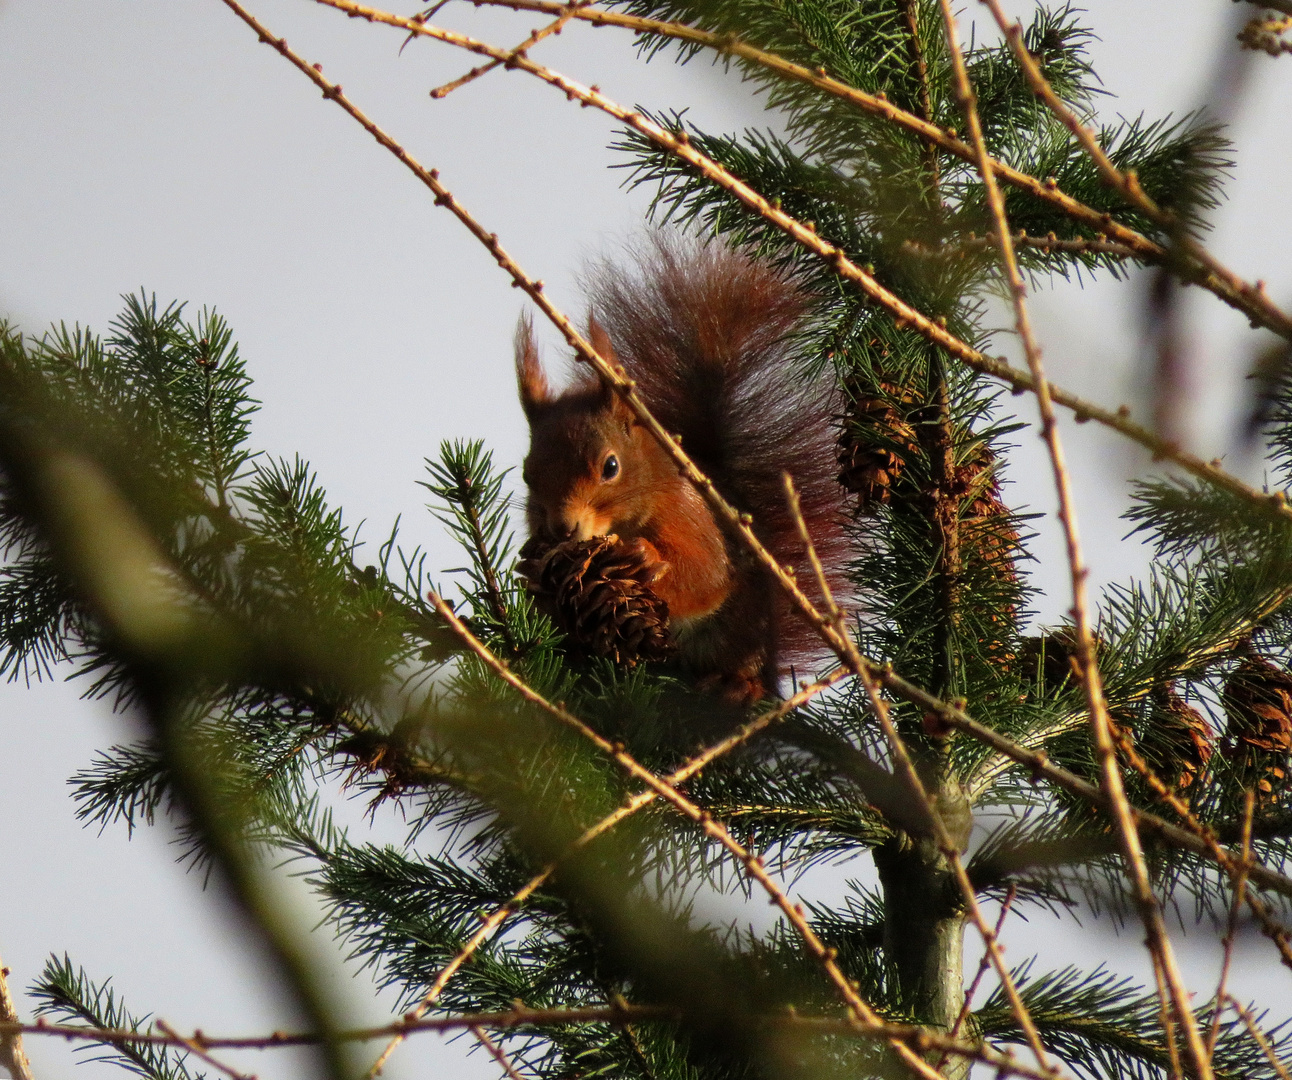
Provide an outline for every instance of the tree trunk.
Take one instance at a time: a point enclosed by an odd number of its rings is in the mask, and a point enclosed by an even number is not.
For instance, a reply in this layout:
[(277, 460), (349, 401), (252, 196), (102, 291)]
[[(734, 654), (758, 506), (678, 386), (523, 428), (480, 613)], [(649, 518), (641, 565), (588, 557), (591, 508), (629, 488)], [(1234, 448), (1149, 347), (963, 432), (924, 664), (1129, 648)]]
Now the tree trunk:
[[(894, 966), (902, 993), (920, 1021), (932, 1028), (947, 1033), (953, 1028), (964, 1002), (962, 946), (965, 917), (964, 901), (947, 860), (931, 838), (913, 838), (903, 832), (873, 851), (885, 899), (884, 951), (890, 963)], [(945, 789), (929, 788), (951, 835), (963, 844), (971, 818), (968, 803), (953, 782)], [(970, 1061), (950, 1057), (943, 1070), (949, 1080), (959, 1080), (968, 1076)], [(930, 1060), (937, 1061), (942, 1055), (935, 1051)]]

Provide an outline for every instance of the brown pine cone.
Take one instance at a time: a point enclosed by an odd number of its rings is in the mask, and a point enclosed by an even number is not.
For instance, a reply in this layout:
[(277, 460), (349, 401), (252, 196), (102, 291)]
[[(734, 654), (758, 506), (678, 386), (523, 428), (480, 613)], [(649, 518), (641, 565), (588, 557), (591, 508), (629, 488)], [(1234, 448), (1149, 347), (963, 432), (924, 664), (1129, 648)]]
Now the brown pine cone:
[(578, 541), (567, 541), (553, 546), (539, 537), (532, 538), (521, 549), (517, 567), (539, 605), (576, 644), (592, 655), (610, 657), (615, 663), (633, 667), (639, 660), (661, 660), (671, 652), (668, 606), (650, 587), (667, 570), (642, 539), (624, 543), (614, 534)]
[(1039, 676), (1039, 680), (1046, 694), (1056, 693), (1068, 679), (1076, 683), (1079, 679), (1071, 662), (1075, 652), (1075, 633), (1071, 627), (1063, 627), (1041, 635), (1024, 637), (1020, 651), (1023, 678), (1030, 679)]
[(858, 496), (858, 512), (865, 513), (890, 501), (893, 486), (897, 483), (904, 469), (904, 454), (918, 451), (917, 433), (893, 402), (909, 402), (910, 394), (885, 381), (878, 395), (854, 389), (848, 394), (848, 406), (837, 442), (840, 484)]
[(968, 503), (961, 509), (961, 548), (975, 551), (978, 558), (1001, 579), (1015, 582), (1018, 576), (1015, 561), (1021, 551), (1021, 541), (1017, 530), (1009, 520), (1009, 510), (1000, 497), (1000, 485), (994, 474), (995, 456), (986, 446), (980, 444), (966, 461), (956, 468), (953, 483), (954, 494)]
[(1261, 775), (1256, 785), (1258, 791), (1268, 795), (1283, 787), (1286, 777), (1288, 753), (1292, 748), (1292, 673), (1258, 657), (1248, 656), (1235, 670), (1226, 684), (1222, 700), (1228, 719), (1228, 735), (1232, 741), (1226, 747), (1226, 754), (1243, 769)]
[(1152, 758), (1151, 764), (1163, 779), (1181, 789), (1188, 788), (1205, 769), (1214, 752), (1214, 735), (1205, 717), (1168, 686), (1154, 693), (1154, 707), (1143, 742), (1146, 753)]
[(1242, 662), (1228, 680), (1222, 699), (1229, 721), (1229, 734), (1241, 744), (1256, 749), (1286, 753), (1292, 748), (1292, 673), (1257, 657), (1249, 657)]

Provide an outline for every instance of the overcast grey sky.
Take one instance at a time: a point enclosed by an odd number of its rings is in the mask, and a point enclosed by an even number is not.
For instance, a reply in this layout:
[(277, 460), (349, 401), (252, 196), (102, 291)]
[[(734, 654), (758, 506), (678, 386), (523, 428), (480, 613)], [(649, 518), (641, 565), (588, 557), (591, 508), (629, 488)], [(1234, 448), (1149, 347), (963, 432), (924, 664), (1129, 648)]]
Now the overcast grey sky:
[[(525, 431), (512, 386), (509, 342), (521, 299), (483, 251), (396, 162), (214, 0), (0, 0), (0, 311), (33, 332), (60, 318), (104, 330), (128, 290), (216, 306), (230, 321), (264, 405), (253, 426), (256, 447), (311, 460), (335, 503), (378, 540), (401, 513), (407, 542), (427, 544), (439, 566), (458, 561), (422, 507), (421, 462), (444, 438), (485, 437), (503, 464), (519, 463)], [(128, 736), (128, 723), (61, 684), (0, 687), (0, 948), (17, 992), (34, 978), (48, 953), (67, 951), (97, 977), (112, 975), (134, 1009), (211, 1031), (263, 1031), (288, 1020), (226, 916), (173, 861), (163, 832), (86, 831), (74, 822), (65, 780), (100, 748)], [(399, 34), (344, 19), (305, 0), (256, 0), (253, 9), (443, 178), (568, 311), (582, 311), (573, 283), (582, 261), (641, 226), (647, 195), (622, 189), (607, 117), (580, 109), (521, 73), (495, 73), (437, 102), (426, 91), (468, 69), (471, 59), (446, 47), (415, 42), (398, 57)], [(1219, 47), (1229, 48), (1236, 7), (1225, 0), (1089, 0), (1089, 21), (1102, 38), (1091, 47), (1116, 112), (1157, 116), (1201, 105)], [(1234, 131), (1240, 158), (1210, 247), (1243, 276), (1264, 279), (1278, 301), (1292, 303), (1286, 178), (1292, 174), (1292, 58), (1257, 57)], [(625, 34), (573, 26), (534, 55), (627, 103), (689, 109), (703, 128), (722, 131), (764, 121), (741, 85), (703, 64), (639, 63)], [(1138, 400), (1139, 284), (1044, 291), (1034, 302), (1051, 378), (1108, 405)], [(1199, 394), (1194, 421), (1198, 447), (1259, 479), (1259, 465), (1234, 459), (1230, 438), (1249, 360), (1264, 338), (1212, 298), (1189, 296)], [(1121, 542), (1126, 480), (1146, 465), (1140, 456), (1097, 431), (1067, 425), (1095, 583), (1122, 579), (1144, 565), (1143, 551)], [(1056, 935), (1048, 919), (1012, 928), (1015, 961), (1043, 937), (1047, 959), (1091, 959), (1092, 941), (1120, 971), (1142, 975), (1131, 948), (1138, 939)], [(438, 1074), (494, 1076), (493, 1065), (427, 1039), (401, 1049), (388, 1073), (397, 1080)], [(1049, 513), (1053, 505), (1036, 439), (1024, 432), (1007, 499)], [(533, 19), (457, 6), (441, 18), (501, 43), (521, 40)], [(1043, 526), (1044, 617), (1067, 608), (1057, 537)], [(27, 1047), (42, 1080), (71, 1073), (68, 1048), (32, 1038)], [(1244, 953), (1243, 975), (1257, 991), (1276, 969), (1264, 949)], [(246, 1065), (268, 1078), (291, 1075), (289, 1059), (249, 1058)], [(357, 981), (364, 1018), (381, 1018), (389, 1007)], [(397, 822), (381, 821), (382, 836), (398, 836)]]

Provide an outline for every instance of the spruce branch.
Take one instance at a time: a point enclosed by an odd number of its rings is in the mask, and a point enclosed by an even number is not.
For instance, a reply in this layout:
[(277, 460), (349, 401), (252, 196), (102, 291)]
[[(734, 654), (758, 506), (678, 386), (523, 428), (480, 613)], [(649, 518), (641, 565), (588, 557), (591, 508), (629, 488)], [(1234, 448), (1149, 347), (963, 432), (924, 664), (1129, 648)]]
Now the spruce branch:
[[(551, 862), (524, 884), (512, 897), (481, 920), (481, 924), (459, 951), (436, 974), (426, 992), (408, 1015), (417, 1020), (435, 1003), (456, 972), (552, 877), (566, 857), (585, 847), (658, 797), (658, 791), (648, 789), (631, 798), (615, 811), (588, 828), (573, 841), (561, 857)], [(771, 710), (748, 722), (736, 731), (690, 759), (665, 779), (673, 788), (683, 784), (714, 762), (806, 703), (813, 697), (849, 674), (846, 668), (838, 667), (821, 679), (803, 688)], [(403, 1037), (397, 1034), (370, 1067), (366, 1075), (370, 1080), (378, 1074)]]
[[(271, 33), (234, 0), (222, 0), (254, 31), (322, 90), (326, 99), (336, 102), (435, 192), (437, 204), (447, 207), (481, 243), (554, 324), (583, 361), (589, 363), (679, 465), (680, 470), (771, 573), (779, 585), (840, 656), (849, 658), (849, 666), (859, 662), (870, 678), (943, 721), (1092, 804), (1108, 808), (1099, 789), (1051, 763), (1045, 753), (1025, 748), (974, 720), (960, 708), (937, 698), (890, 670), (862, 658), (850, 641), (840, 641), (827, 620), (804, 596), (793, 579), (764, 549), (743, 516), (727, 503), (639, 399), (631, 383), (601, 357), (545, 295), (542, 281), (528, 277), (501, 245), (496, 235), (487, 232), (440, 181), (437, 172), (423, 168), (408, 152), (353, 105), (341, 90)], [(1292, 508), (1280, 493), (1273, 498), (1254, 491), (1209, 463), (1189, 464), (1190, 455), (1172, 449), (1145, 430), (1116, 415), (1080, 401), (1078, 419), (1105, 416), (1110, 426), (1140, 433), (1137, 440), (1156, 447), (1162, 455), (1244, 497), (1256, 507), (1292, 518)], [(1175, 845), (1209, 856), (1206, 844), (1191, 833), (1143, 811), (1131, 811), (1137, 826)], [(416, 22), (350, 4), (348, 0), (318, 0), (361, 17), (399, 26), (408, 31), (452, 41), (455, 35)], [(1264, 866), (1252, 866), (1251, 880), (1292, 897), (1292, 880)], [(569, 94), (595, 104), (600, 95), (565, 79)], [(1031, 376), (1004, 365), (1022, 388), (1032, 389)], [(659, 129), (665, 144), (681, 147), (681, 140)], [(1067, 405), (1063, 391), (1051, 387), (1053, 399)], [(515, 66), (528, 71), (533, 62), (520, 59)], [(818, 241), (797, 222), (794, 227)], [(764, 202), (768, 214), (780, 214)]]
[[(441, 616), (468, 646), (496, 675), (524, 698), (582, 736), (634, 778), (642, 782), (725, 848), (768, 895), (771, 901), (797, 931), (809, 953), (819, 962), (848, 1007), (850, 1018), (871, 1025), (881, 1023), (877, 1015), (861, 997), (855, 984), (845, 976), (837, 965), (834, 952), (825, 946), (806, 920), (803, 907), (792, 903), (782, 888), (774, 881), (757, 855), (739, 843), (724, 826), (680, 793), (677, 788), (640, 765), (623, 747), (604, 738), (564, 708), (549, 702), (518, 677), (471, 634), (440, 597), (432, 593), (432, 602)], [(920, 1075), (936, 1080), (938, 1074), (904, 1042), (894, 1039), (889, 1042), (901, 1058)]]
[[(685, 24), (587, 7), (575, 11), (571, 17), (598, 25), (616, 25), (641, 33), (657, 35), (743, 59), (789, 79), (807, 84), (900, 126), (968, 163), (974, 164), (974, 149), (949, 129), (943, 129), (889, 102), (883, 94), (871, 95), (827, 74), (823, 68), (815, 71), (748, 44), (732, 35), (710, 33)], [(1137, 250), (1138, 256), (1166, 266), (1217, 295), (1222, 301), (1244, 312), (1251, 320), (1286, 338), (1292, 337), (1292, 321), (1265, 294), (1262, 284), (1250, 285), (1197, 246), (1203, 257), (1198, 260), (1198, 271), (1185, 268), (1171, 250), (1064, 193), (1052, 177), (1041, 181), (995, 159), (990, 167), (1006, 182), (1060, 209), (1064, 214)], [(358, 17), (399, 26), (408, 20), (347, 0), (314, 0)], [(490, 5), (559, 15), (566, 5), (554, 0), (480, 0)]]
[[(588, 87), (521, 56), (511, 66), (534, 75), (574, 99), (604, 111), (686, 163), (775, 226), (841, 276), (850, 280), (893, 317), (898, 328), (912, 328), (971, 369), (998, 379), (1017, 392), (1036, 390), (1035, 377), (1000, 358), (988, 357), (906, 302), (849, 259), (843, 249), (817, 235), (816, 230), (781, 210), (697, 149), (686, 132), (672, 133), (640, 112), (615, 104), (595, 87)], [(1148, 448), (1158, 460), (1171, 460), (1187, 471), (1274, 513), (1292, 518), (1292, 508), (1281, 492), (1271, 497), (1133, 421), (1126, 406), (1114, 411), (1090, 403), (1050, 384), (1051, 399), (1075, 412), (1078, 422), (1094, 419)], [(495, 58), (506, 58), (507, 52), (455, 32), (366, 7), (348, 0), (315, 0), (357, 18), (380, 22)], [(420, 177), (426, 172), (404, 150), (357, 110), (332, 84), (298, 57), (293, 62), (324, 90), (324, 97), (337, 102)], [(433, 186), (440, 204), (448, 206), (504, 266), (496, 239), (460, 215), (436, 176)], [(571, 326), (568, 332), (539, 297), (542, 288), (527, 291), (581, 357), (591, 363), (590, 348)], [(1125, 240), (1105, 215), (1097, 220), (1100, 230)], [(603, 380), (608, 376), (593, 362)]]
[[(61, 960), (52, 955), (30, 993), (39, 1000), (37, 1024), (20, 1026), (27, 1033), (43, 1033), (53, 1030), (66, 1031), (68, 1040), (84, 1040), (110, 1049), (91, 1060), (109, 1061), (147, 1080), (201, 1080), (201, 1075), (194, 1078), (185, 1065), (186, 1054), (174, 1055), (168, 1048), (185, 1049), (182, 1045), (164, 1036), (159, 1038), (148, 1029), (149, 1016), (137, 1017), (130, 1013), (111, 988), (111, 980), (95, 984), (82, 968), (74, 968), (66, 954)], [(51, 1015), (61, 1017), (65, 1023), (51, 1024), (44, 1018)], [(66, 1022), (72, 1020), (81, 1022), (75, 1025)]]

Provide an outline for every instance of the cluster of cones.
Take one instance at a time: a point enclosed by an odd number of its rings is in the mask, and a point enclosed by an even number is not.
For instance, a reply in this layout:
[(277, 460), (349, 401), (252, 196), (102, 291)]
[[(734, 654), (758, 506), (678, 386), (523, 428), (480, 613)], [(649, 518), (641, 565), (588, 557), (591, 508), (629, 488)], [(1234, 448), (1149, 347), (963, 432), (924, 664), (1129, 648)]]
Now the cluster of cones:
[(536, 534), (522, 547), (517, 568), (539, 606), (582, 651), (630, 667), (638, 662), (663, 659), (671, 652), (668, 605), (651, 588), (664, 569), (658, 561), (650, 558), (644, 540), (625, 542), (613, 534), (581, 541), (572, 540), (556, 543)]
[[(1137, 741), (1137, 746), (1159, 777), (1179, 790), (1187, 789), (1207, 768), (1217, 748), (1233, 768), (1241, 785), (1255, 789), (1260, 800), (1267, 801), (1279, 795), (1285, 787), (1292, 745), (1292, 672), (1248, 652), (1227, 679), (1220, 699), (1227, 721), (1223, 740), (1219, 740), (1205, 717), (1168, 684), (1152, 693), (1150, 714)], [(1049, 693), (1059, 689), (1066, 679), (1078, 679), (1072, 659), (1075, 651), (1072, 630), (1068, 628), (1026, 639), (1022, 652), (1025, 678), (1031, 670)], [(1117, 735), (1135, 740), (1129, 718), (1114, 713), (1111, 717)]]
[[(881, 377), (876, 385), (847, 379), (843, 388), (845, 408), (837, 441), (838, 481), (855, 496), (857, 514), (871, 516), (881, 507), (905, 500), (944, 529), (954, 522), (961, 573), (974, 572), (1011, 585), (1019, 580), (1015, 563), (1020, 550), (1020, 537), (1001, 495), (994, 453), (982, 442), (957, 447), (957, 460), (944, 478), (921, 486), (911, 479), (911, 463), (924, 453), (917, 425), (928, 407), (911, 388)], [(1013, 661), (1000, 644), (1011, 636), (1012, 605), (1004, 605), (987, 619), (1001, 625), (980, 644), (993, 662)]]

